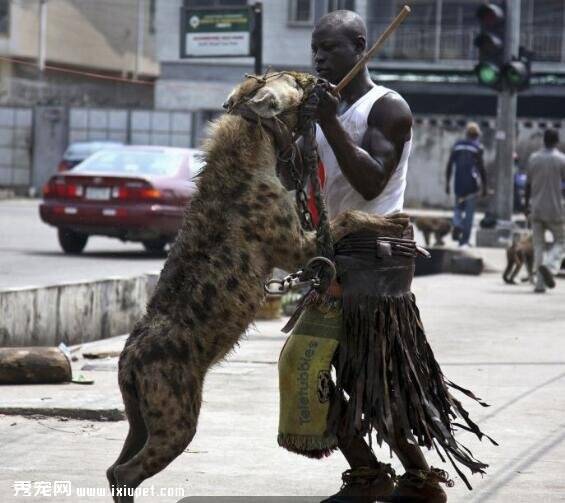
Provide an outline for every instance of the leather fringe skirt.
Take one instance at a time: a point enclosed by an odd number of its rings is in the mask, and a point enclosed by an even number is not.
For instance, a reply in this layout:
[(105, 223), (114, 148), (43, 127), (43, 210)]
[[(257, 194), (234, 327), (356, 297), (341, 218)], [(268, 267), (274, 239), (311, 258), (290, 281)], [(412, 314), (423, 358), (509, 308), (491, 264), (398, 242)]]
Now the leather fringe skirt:
[[(410, 253), (410, 240), (397, 240), (402, 243), (396, 254), (394, 242), (385, 254), (381, 247), (374, 244), (376, 236), (347, 236), (336, 245), (336, 262), (342, 293), (343, 327), (342, 336), (333, 361), (336, 371), (336, 392), (328, 418), (328, 432), (343, 438), (369, 434), (374, 430), (379, 446), (383, 441), (392, 446), (398, 439), (430, 449), (435, 448), (442, 460), (448, 459), (469, 488), (471, 488), (459, 465), (465, 466), (473, 473), (483, 473), (488, 465), (474, 458), (471, 452), (454, 438), (455, 431), (459, 428), (472, 432), (480, 439), (485, 435), (471, 419), (462, 404), (451, 393), (452, 389), (459, 391), (481, 404), (487, 406), (471, 392), (446, 379), (426, 338), (414, 296), (410, 291), (415, 265), (415, 253)], [(304, 305), (335, 303), (335, 298), (324, 298), (313, 293), (304, 300)]]

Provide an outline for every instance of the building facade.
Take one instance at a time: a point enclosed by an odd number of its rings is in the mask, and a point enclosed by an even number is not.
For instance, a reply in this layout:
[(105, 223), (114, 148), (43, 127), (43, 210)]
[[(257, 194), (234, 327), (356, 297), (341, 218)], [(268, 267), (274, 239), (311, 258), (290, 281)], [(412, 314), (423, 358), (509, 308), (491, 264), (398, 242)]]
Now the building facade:
[[(156, 0), (0, 0), (0, 104), (21, 106), (44, 105), (110, 106), (153, 106), (153, 86), (127, 84), (114, 79), (135, 77), (153, 82), (160, 72), (155, 50), (155, 28)], [(39, 72), (39, 59), (43, 51), (46, 70)]]
[[(478, 29), (476, 13), (480, 0), (263, 0), (263, 56), (265, 68), (311, 70), (310, 35), (315, 22), (328, 11), (341, 8), (354, 9), (367, 21), (370, 42), (375, 40), (405, 3), (411, 5), (412, 13), (369, 66), (375, 80), (401, 91), (416, 114), (482, 115), (494, 116), (496, 112), (496, 96), (494, 92), (478, 85), (473, 70), (477, 56), (473, 42)], [(157, 5), (158, 58), (161, 64), (161, 76), (156, 87), (156, 106), (160, 108), (183, 108), (202, 111), (203, 120), (213, 115), (229, 91), (245, 74), (253, 71), (253, 60), (249, 58), (180, 59), (180, 7), (221, 7), (246, 6), (247, 0), (168, 0)], [(565, 0), (521, 0), (521, 44), (534, 52), (532, 87), (519, 97), (519, 115), (526, 117), (558, 117), (560, 100), (565, 98)]]
[[(444, 191), (446, 163), (452, 143), (460, 136), (467, 120), (474, 119), (481, 124), (486, 151), (487, 169), (493, 169), (495, 137), (496, 95), (494, 91), (479, 86), (473, 71), (477, 56), (473, 41), (479, 27), (475, 13), (482, 0), (263, 0), (263, 68), (304, 70), (311, 71), (310, 36), (316, 21), (330, 10), (345, 8), (357, 11), (367, 22), (370, 44), (406, 2), (412, 7), (412, 14), (391, 38), (369, 66), (374, 80), (402, 93), (415, 115), (414, 138), (407, 188), (407, 204), (415, 206), (448, 207), (453, 203)], [(221, 112), (221, 105), (235, 84), (241, 81), (244, 74), (253, 72), (253, 60), (249, 58), (184, 59), (180, 57), (180, 7), (221, 7), (246, 6), (246, 0), (167, 0), (158, 3), (156, 16), (158, 57), (161, 67), (161, 75), (155, 86), (155, 107), (163, 109), (192, 111), (192, 145), (197, 146), (205, 131), (206, 122)], [(560, 127), (565, 114), (565, 0), (521, 0), (521, 43), (535, 53), (531, 89), (521, 93), (518, 100), (517, 151), (523, 165), (531, 151), (540, 146), (544, 128), (550, 125)]]

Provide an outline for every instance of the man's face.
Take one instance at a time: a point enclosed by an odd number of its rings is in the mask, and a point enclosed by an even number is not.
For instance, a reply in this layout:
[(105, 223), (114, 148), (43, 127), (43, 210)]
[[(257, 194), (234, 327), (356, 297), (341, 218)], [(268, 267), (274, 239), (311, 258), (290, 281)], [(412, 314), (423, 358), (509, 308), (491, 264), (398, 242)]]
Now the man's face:
[(346, 35), (342, 29), (327, 25), (316, 28), (312, 36), (312, 50), (314, 67), (318, 76), (327, 80), (334, 85), (340, 82), (341, 80), (355, 64), (359, 58), (360, 50), (352, 40)]

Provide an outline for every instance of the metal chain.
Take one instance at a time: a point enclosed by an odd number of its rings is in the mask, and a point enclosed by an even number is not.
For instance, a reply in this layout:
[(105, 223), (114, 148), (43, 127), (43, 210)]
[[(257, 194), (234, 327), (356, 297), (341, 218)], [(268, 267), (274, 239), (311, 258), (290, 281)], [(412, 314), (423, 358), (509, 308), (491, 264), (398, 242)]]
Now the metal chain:
[[(316, 246), (317, 256), (310, 260), (303, 270), (290, 274), (281, 280), (271, 279), (265, 286), (266, 293), (273, 295), (281, 295), (292, 289), (308, 286), (321, 293), (325, 292), (336, 275), (333, 244), (327, 211), (321, 192), (320, 182), (318, 176), (318, 159), (316, 141), (314, 115), (318, 105), (319, 97), (316, 87), (302, 106), (299, 131), (303, 139), (302, 152), (293, 141), (290, 150), (286, 155), (278, 154), (278, 163), (286, 165), (292, 177), (296, 193), (296, 203), (302, 228), (307, 231), (316, 230)], [(314, 225), (313, 218), (308, 203), (308, 196), (303, 180), (310, 180), (319, 219), (318, 226)], [(303, 173), (299, 173), (296, 164), (297, 153), (301, 158), (301, 163), (307, 176), (303, 178)]]

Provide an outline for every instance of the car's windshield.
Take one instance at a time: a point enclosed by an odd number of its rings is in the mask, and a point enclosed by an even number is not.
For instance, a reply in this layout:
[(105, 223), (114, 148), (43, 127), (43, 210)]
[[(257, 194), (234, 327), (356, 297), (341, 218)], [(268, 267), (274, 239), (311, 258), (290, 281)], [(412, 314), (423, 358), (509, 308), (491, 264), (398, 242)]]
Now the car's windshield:
[(115, 148), (120, 146), (120, 143), (104, 142), (88, 142), (86, 143), (75, 143), (70, 145), (64, 154), (64, 158), (68, 160), (80, 160), (85, 159), (92, 154), (98, 151), (110, 148)]
[(200, 152), (192, 152), (190, 160), (190, 166), (191, 178), (193, 178), (200, 174), (205, 164), (202, 157), (203, 154)]
[(184, 154), (180, 152), (154, 151), (113, 150), (107, 150), (96, 153), (73, 169), (74, 172), (86, 172), (91, 171), (105, 173), (130, 174), (137, 174), (163, 176), (170, 176), (177, 173), (183, 161)]

